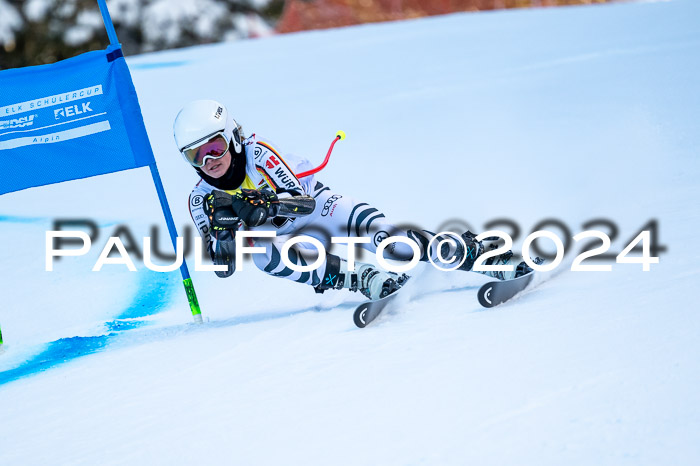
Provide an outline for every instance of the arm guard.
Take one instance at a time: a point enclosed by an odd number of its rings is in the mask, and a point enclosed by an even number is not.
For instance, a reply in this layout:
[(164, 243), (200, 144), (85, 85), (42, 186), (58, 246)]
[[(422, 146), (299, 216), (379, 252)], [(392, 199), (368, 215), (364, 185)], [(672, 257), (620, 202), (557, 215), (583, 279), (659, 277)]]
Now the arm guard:
[(308, 195), (302, 195), (279, 199), (279, 208), (276, 215), (287, 217), (297, 217), (309, 215), (314, 211), (316, 203), (315, 199)]

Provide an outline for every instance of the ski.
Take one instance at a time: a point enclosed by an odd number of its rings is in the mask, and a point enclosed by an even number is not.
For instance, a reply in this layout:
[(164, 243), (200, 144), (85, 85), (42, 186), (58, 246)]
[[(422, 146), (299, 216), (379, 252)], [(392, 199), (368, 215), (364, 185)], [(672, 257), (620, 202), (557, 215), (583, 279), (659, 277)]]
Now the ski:
[(492, 281), (485, 284), (478, 290), (478, 301), (483, 307), (490, 308), (506, 302), (527, 288), (533, 281), (535, 273), (532, 272), (514, 279), (501, 281)]
[[(535, 271), (514, 279), (502, 281), (496, 280), (487, 283), (481, 286), (477, 295), (479, 303), (484, 307), (489, 308), (499, 305), (511, 299), (529, 287), (535, 286), (543, 281), (544, 277), (537, 273), (539, 279), (535, 280)], [(364, 328), (376, 319), (399, 293), (404, 287), (388, 296), (379, 300), (366, 302), (359, 305), (354, 311), (353, 318), (355, 325), (360, 328)]]
[(373, 301), (365, 302), (357, 306), (354, 312), (353, 317), (354, 322), (357, 327), (361, 328), (365, 327), (378, 317), (388, 304), (405, 288), (409, 281), (412, 283), (416, 280), (409, 280), (412, 279), (404, 274), (397, 280), (398, 288), (386, 297)]
[(354, 312), (353, 319), (356, 326), (360, 328), (364, 328), (378, 317), (385, 308), (398, 294), (401, 290), (400, 289), (388, 296), (379, 300), (366, 302), (359, 305)]

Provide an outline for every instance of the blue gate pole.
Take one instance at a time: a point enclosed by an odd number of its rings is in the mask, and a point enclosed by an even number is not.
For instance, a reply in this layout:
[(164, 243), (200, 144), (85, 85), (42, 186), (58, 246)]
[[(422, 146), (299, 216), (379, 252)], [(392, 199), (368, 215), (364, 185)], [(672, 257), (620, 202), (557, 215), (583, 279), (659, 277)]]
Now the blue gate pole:
[[(166, 196), (164, 190), (157, 166), (154, 161), (149, 166), (158, 195), (163, 213), (167, 224), (173, 246), (177, 252), (177, 232)], [(185, 260), (183, 260), (180, 269), (186, 293), (190, 307), (195, 323), (202, 323), (202, 319), (201, 312), (193, 284)]]
[[(149, 166), (169, 232), (174, 250), (177, 251), (177, 240), (178, 234), (173, 220), (172, 215), (164, 190), (157, 166), (154, 160)], [(186, 294), (195, 323), (202, 323), (201, 311), (199, 305), (186, 262), (185, 263), (184, 259), (180, 269)], [(119, 46), (118, 39), (105, 0), (97, 0), (103, 19), (111, 45), (115, 46)]]
[(109, 11), (106, 5), (106, 0), (97, 0), (98, 5), (103, 18), (103, 22), (106, 28), (109, 40), (111, 45), (118, 46), (119, 44), (115, 29), (110, 16)]

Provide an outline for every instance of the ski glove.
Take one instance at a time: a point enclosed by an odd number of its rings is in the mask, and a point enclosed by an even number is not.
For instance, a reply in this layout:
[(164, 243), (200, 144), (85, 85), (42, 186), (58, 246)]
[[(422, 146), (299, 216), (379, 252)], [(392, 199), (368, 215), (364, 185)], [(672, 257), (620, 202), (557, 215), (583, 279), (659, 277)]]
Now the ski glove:
[(255, 227), (261, 225), (270, 217), (276, 216), (279, 211), (279, 200), (276, 194), (267, 190), (260, 191), (251, 189), (243, 189), (232, 196), (231, 201), (233, 210), (248, 227)]
[(206, 196), (204, 209), (208, 217), (212, 230), (219, 231), (231, 230), (236, 231), (240, 226), (241, 219), (236, 214), (232, 206), (232, 197), (228, 194), (221, 191), (215, 190)]
[(254, 227), (262, 224), (269, 218), (278, 216), (285, 217), (299, 217), (311, 214), (314, 210), (316, 205), (314, 198), (308, 195), (293, 195), (289, 197), (279, 197), (271, 191), (265, 189), (260, 191), (256, 190), (243, 189), (233, 196), (232, 204), (233, 209), (246, 225)]

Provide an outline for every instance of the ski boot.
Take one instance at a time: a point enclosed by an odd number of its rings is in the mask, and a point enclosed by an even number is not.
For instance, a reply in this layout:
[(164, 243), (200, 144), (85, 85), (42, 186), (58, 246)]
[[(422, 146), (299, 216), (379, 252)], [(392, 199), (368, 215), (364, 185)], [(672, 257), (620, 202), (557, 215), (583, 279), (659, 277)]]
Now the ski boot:
[[(461, 260), (462, 256), (466, 256), (463, 264), (459, 268), (459, 270), (472, 271), (476, 258), (480, 256), (487, 251), (491, 251), (497, 248), (496, 242), (499, 237), (488, 237), (481, 241), (476, 240), (476, 235), (469, 231), (461, 235), (467, 247), (466, 251), (464, 251), (462, 245), (458, 245), (456, 254), (458, 260)], [(513, 252), (509, 250), (500, 255), (488, 258), (484, 261), (484, 265), (515, 265), (512, 271), (479, 271), (477, 272), (499, 280), (508, 280), (520, 277), (528, 273), (532, 272), (532, 268), (528, 266), (526, 262), (522, 261), (516, 265), (513, 259)], [(537, 256), (532, 261), (539, 265), (545, 261)]]
[[(513, 271), (493, 271), (477, 272), (501, 280), (509, 280), (518, 278), (533, 271), (533, 270), (525, 261), (521, 261), (516, 266), (513, 257), (513, 252), (509, 250), (503, 254), (492, 257), (484, 261), (484, 265), (514, 265)], [(543, 259), (537, 257), (532, 261), (538, 264), (542, 263)], [(496, 246), (492, 246), (490, 250), (496, 249)]]
[(341, 289), (346, 288), (352, 291), (359, 291), (370, 300), (375, 301), (390, 295), (402, 287), (409, 277), (405, 274), (398, 274), (390, 272), (386, 272), (371, 264), (356, 262), (354, 272), (349, 272), (347, 261), (336, 256), (328, 254), (326, 270), (321, 283), (315, 287), (316, 292), (321, 293), (327, 289)]
[(408, 279), (408, 275), (404, 274), (399, 275), (391, 272), (385, 272), (370, 264), (359, 264), (356, 274), (359, 279), (359, 291), (369, 299), (374, 301), (385, 297), (393, 293), (403, 286)]

